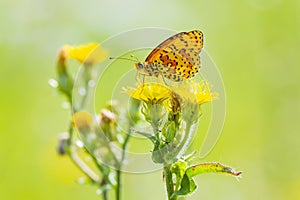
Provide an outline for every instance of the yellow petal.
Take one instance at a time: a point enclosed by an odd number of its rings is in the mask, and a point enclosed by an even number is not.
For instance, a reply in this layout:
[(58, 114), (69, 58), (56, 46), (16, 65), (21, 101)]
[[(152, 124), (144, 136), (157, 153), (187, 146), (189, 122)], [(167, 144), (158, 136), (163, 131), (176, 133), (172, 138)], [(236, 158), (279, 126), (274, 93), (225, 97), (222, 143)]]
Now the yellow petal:
[(104, 60), (108, 57), (108, 52), (103, 49), (99, 44), (95, 43), (89, 43), (91, 44), (75, 46), (65, 45), (63, 48), (66, 53), (67, 51), (68, 56), (71, 58), (76, 60), (81, 63), (90, 64), (94, 64), (100, 62)]
[(174, 92), (180, 96), (183, 100), (187, 100), (192, 102), (196, 102), (200, 105), (204, 103), (212, 101), (218, 99), (218, 93), (214, 92), (211, 92), (211, 86), (209, 82), (203, 80), (197, 83), (196, 83), (192, 81), (189, 81), (180, 85), (176, 87), (173, 87)]
[(149, 84), (141, 85), (137, 88), (128, 88), (124, 89), (124, 92), (130, 95), (132, 98), (143, 101), (147, 103), (151, 103), (155, 104), (156, 103), (160, 103), (169, 98), (170, 98), (170, 89), (165, 86), (162, 85), (157, 83), (153, 83)]

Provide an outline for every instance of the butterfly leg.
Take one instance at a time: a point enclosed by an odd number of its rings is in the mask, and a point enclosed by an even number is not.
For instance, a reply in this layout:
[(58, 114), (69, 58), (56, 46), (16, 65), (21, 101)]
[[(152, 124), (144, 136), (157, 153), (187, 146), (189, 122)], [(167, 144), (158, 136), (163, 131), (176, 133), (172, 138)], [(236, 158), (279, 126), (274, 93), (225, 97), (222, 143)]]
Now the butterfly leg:
[(142, 75), (142, 90), (140, 91), (140, 95), (142, 93), (144, 89), (145, 77), (147, 75), (143, 74)]
[[(138, 85), (138, 86), (142, 85), (142, 90), (140, 91), (140, 95), (142, 93), (144, 88), (145, 78), (146, 75), (141, 73), (138, 73), (136, 76), (136, 81)], [(140, 82), (142, 79), (142, 83)]]
[(145, 80), (145, 76), (147, 75), (143, 74), (142, 73), (143, 78), (142, 76), (142, 84), (144, 87)]
[(137, 72), (135, 78), (137, 85), (139, 85), (139, 80), (140, 74), (141, 73)]
[(163, 81), (166, 86), (169, 86), (166, 81), (162, 73), (160, 73), (161, 76)]
[[(136, 77), (135, 77), (137, 85), (141, 85), (145, 84), (144, 83), (145, 75), (138, 72), (136, 75)], [(142, 80), (142, 84), (141, 84), (141, 80)]]

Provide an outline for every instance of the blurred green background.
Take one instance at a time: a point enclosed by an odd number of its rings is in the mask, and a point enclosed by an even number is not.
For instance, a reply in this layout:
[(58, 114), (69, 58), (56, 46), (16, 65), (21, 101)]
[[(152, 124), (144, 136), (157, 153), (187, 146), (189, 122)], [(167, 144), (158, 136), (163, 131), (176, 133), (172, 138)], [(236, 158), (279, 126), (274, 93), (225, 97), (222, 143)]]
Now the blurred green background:
[[(19, 1), (13, 0), (0, 2), (0, 89), (1, 93), (0, 104), (0, 199), (7, 200), (29, 199), (33, 200), (98, 199), (94, 187), (77, 185), (76, 181), (81, 174), (68, 159), (57, 156), (55, 150), (58, 133), (66, 130), (69, 113), (61, 108), (64, 98), (56, 93), (47, 83), (49, 78), (55, 77), (55, 62), (59, 47), (65, 44), (78, 44), (93, 41), (100, 42), (111, 36), (123, 31), (141, 27), (160, 27), (183, 31), (199, 29), (205, 33), (205, 48), (220, 69), (225, 84), (227, 99), (227, 116), (221, 137), (214, 149), (203, 161), (219, 161), (244, 171), (243, 178), (238, 182), (232, 177), (210, 174), (197, 177), (199, 188), (195, 194), (187, 199), (300, 199), (300, 174), (298, 168), (300, 164), (300, 114), (300, 55), (300, 0), (264, 0), (184, 1), (133, 0), (125, 1), (69, 1), (39, 1), (29, 0)], [(161, 171), (141, 175), (127, 173), (124, 179), (124, 199), (141, 199), (148, 200), (164, 198), (164, 194)]]

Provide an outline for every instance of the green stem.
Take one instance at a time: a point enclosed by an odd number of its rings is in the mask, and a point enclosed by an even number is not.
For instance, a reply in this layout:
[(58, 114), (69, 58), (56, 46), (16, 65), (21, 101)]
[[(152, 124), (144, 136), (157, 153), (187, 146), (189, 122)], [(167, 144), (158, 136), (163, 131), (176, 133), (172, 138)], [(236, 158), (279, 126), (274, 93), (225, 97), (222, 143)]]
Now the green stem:
[(117, 181), (115, 193), (116, 193), (116, 200), (120, 200), (121, 198), (121, 170), (119, 169), (117, 169), (116, 174), (117, 172), (116, 176), (117, 180), (115, 181)]
[(164, 172), (166, 187), (168, 200), (177, 200), (177, 197), (175, 196), (172, 197), (172, 195), (174, 192), (174, 185), (172, 175), (171, 169), (171, 165), (165, 165), (164, 168)]
[(71, 159), (75, 164), (86, 176), (90, 178), (92, 182), (97, 183), (100, 181), (99, 176), (87, 165), (86, 165), (76, 153), (76, 151), (74, 147), (72, 147), (71, 146), (69, 155)]
[[(109, 181), (109, 178), (107, 177), (107, 173), (103, 166), (100, 165), (95, 157), (86, 150), (87, 154), (88, 154), (92, 157), (93, 161), (103, 175), (103, 180), (101, 184), (100, 181), (100, 177), (87, 165), (85, 163), (77, 154), (74, 145), (72, 145), (72, 141), (73, 131), (72, 124), (69, 129), (69, 132), (70, 136), (67, 142), (68, 146), (68, 151), (67, 151), (69, 156), (73, 162), (93, 183), (100, 183), (100, 188), (103, 184), (103, 182), (105, 183)], [(102, 195), (103, 200), (108, 200), (108, 192), (105, 190), (103, 190)]]
[(81, 159), (77, 154), (76, 151), (75, 147), (72, 144), (73, 132), (73, 128), (71, 123), (70, 122), (69, 131), (69, 137), (67, 141), (67, 153), (68, 155), (76, 166), (88, 177), (90, 178), (92, 182), (98, 183), (99, 181), (99, 176), (87, 165)]
[(184, 136), (183, 140), (181, 141), (179, 146), (175, 148), (177, 149), (174, 152), (174, 157), (177, 157), (183, 149), (185, 146), (187, 141), (190, 136), (190, 132), (191, 130), (192, 124), (188, 122), (186, 122), (186, 124)]
[(182, 141), (179, 149), (181, 150), (188, 144), (186, 144), (188, 139), (189, 139), (191, 133), (190, 133), (192, 125), (190, 122), (187, 122), (186, 125), (184, 137)]
[(124, 161), (125, 157), (125, 153), (127, 153), (125, 151), (127, 147), (127, 145), (131, 135), (131, 128), (128, 132), (130, 133), (127, 134), (122, 147), (122, 154), (121, 161)]
[[(171, 169), (171, 165), (170, 164), (164, 166), (164, 173), (165, 177), (166, 187), (168, 198), (168, 200), (178, 200), (178, 196), (172, 196), (172, 194), (176, 191), (174, 191), (175, 189), (173, 181)], [(184, 137), (180, 143), (180, 145), (175, 149), (177, 149), (174, 153), (174, 157), (177, 157), (183, 149), (185, 146), (187, 141), (190, 136), (191, 126), (192, 128), (192, 123), (187, 122), (186, 125)], [(183, 200), (185, 198), (179, 198)]]
[[(106, 184), (109, 180), (108, 176), (107, 171), (103, 166), (99, 164), (97, 159), (85, 148), (86, 151), (88, 155), (92, 157), (94, 163), (102, 174), (103, 174), (103, 179), (101, 183), (99, 175), (94, 172), (80, 157), (77, 153), (76, 148), (77, 147), (73, 145), (72, 140), (73, 142), (74, 132), (73, 127), (71, 121), (68, 129), (69, 137), (67, 141), (67, 154), (76, 166), (94, 183), (100, 184), (100, 188), (101, 186)], [(84, 83), (85, 93), (82, 97), (79, 107), (79, 108), (76, 109), (73, 105), (72, 107), (71, 114), (73, 114), (79, 110), (81, 110), (84, 108), (87, 101), (88, 95), (89, 97), (90, 88), (88, 84), (91, 79), (91, 68), (89, 65), (85, 65), (83, 71)], [(69, 93), (65, 93), (71, 105), (72, 105), (72, 97), (71, 90)], [(102, 194), (103, 200), (107, 200), (108, 198), (107, 190), (103, 190)]]
[(105, 191), (107, 190), (103, 191), (102, 195), (103, 199), (104, 200), (108, 200), (107, 191)]
[(153, 122), (152, 121), (151, 125), (153, 129), (154, 134), (157, 140), (160, 141), (161, 136), (158, 128), (158, 124)]
[(85, 90), (86, 90), (84, 95), (83, 96), (80, 104), (80, 108), (79, 110), (83, 108), (84, 108), (86, 101), (90, 91), (89, 88), (90, 88), (88, 83), (91, 79), (91, 66), (90, 66), (86, 64), (85, 63), (83, 71), (84, 70), (83, 74), (84, 78), (84, 86)]
[(72, 122), (70, 122), (69, 125), (68, 134), (69, 132), (69, 137), (67, 141), (67, 150), (69, 153), (69, 150), (72, 144), (73, 133), (73, 129)]
[[(108, 191), (107, 190), (103, 190), (102, 193), (103, 200), (108, 200)], [(106, 180), (104, 176), (100, 185), (101, 188), (103, 185), (106, 185)]]
[(116, 200), (120, 200), (121, 198), (121, 176), (122, 164), (125, 158), (125, 153), (126, 153), (125, 151), (127, 147), (127, 145), (131, 135), (131, 129), (129, 129), (128, 134), (127, 134), (123, 144), (122, 147), (122, 152), (121, 161), (120, 159), (118, 166), (117, 167), (116, 174), (117, 172), (116, 176), (117, 180), (115, 181), (117, 181), (116, 188)]
[[(72, 143), (73, 136), (74, 136), (72, 123), (70, 123), (68, 133), (69, 131), (69, 137), (67, 141), (67, 153), (68, 155), (76, 166), (93, 182), (95, 183), (99, 183), (100, 179), (98, 175), (87, 165), (85, 163), (81, 158), (77, 155), (75, 147)], [(88, 150), (86, 149), (87, 154), (89, 154), (93, 160), (93, 161), (100, 171), (104, 176), (107, 182), (109, 180), (107, 176), (105, 176), (105, 169), (100, 165), (95, 157), (91, 154), (90, 154)], [(107, 194), (102, 194), (106, 196), (104, 199), (107, 199)], [(102, 192), (105, 193), (106, 191)]]

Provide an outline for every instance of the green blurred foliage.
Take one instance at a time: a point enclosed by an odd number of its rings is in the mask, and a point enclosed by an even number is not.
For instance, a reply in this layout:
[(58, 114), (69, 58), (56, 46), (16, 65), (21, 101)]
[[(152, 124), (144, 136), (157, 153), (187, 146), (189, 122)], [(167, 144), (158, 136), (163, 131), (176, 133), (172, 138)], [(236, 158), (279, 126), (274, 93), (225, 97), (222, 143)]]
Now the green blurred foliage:
[[(214, 149), (204, 161), (219, 161), (244, 171), (243, 177), (239, 182), (230, 177), (208, 174), (195, 178), (199, 184), (198, 192), (187, 199), (300, 199), (300, 174), (297, 168), (300, 164), (299, 154), (300, 138), (299, 132), (300, 94), (300, 61), (299, 57), (300, 47), (300, 2), (296, 0), (250, 0), (236, 1), (232, 0), (218, 1), (170, 1), (147, 0), (113, 1), (106, 0), (98, 1), (37, 1), (31, 0), (19, 1), (13, 0), (0, 2), (0, 22), (1, 26), (0, 39), (0, 89), (1, 93), (0, 104), (0, 199), (10, 200), (27, 199), (35, 200), (70, 199), (99, 199), (93, 187), (77, 185), (76, 179), (82, 175), (68, 159), (57, 156), (55, 150), (58, 133), (66, 130), (69, 117), (68, 110), (63, 110), (60, 106), (64, 99), (47, 85), (48, 78), (55, 77), (55, 62), (59, 47), (66, 43), (73, 44), (87, 43), (91, 41), (101, 42), (108, 37), (123, 31), (141, 27), (160, 27), (183, 31), (199, 29), (205, 33), (205, 49), (213, 59), (221, 71), (227, 94), (227, 117), (221, 137)], [(124, 199), (161, 199), (164, 194), (161, 171), (152, 173), (142, 174), (126, 174), (124, 180)], [(205, 114), (201, 117), (205, 120)]]

